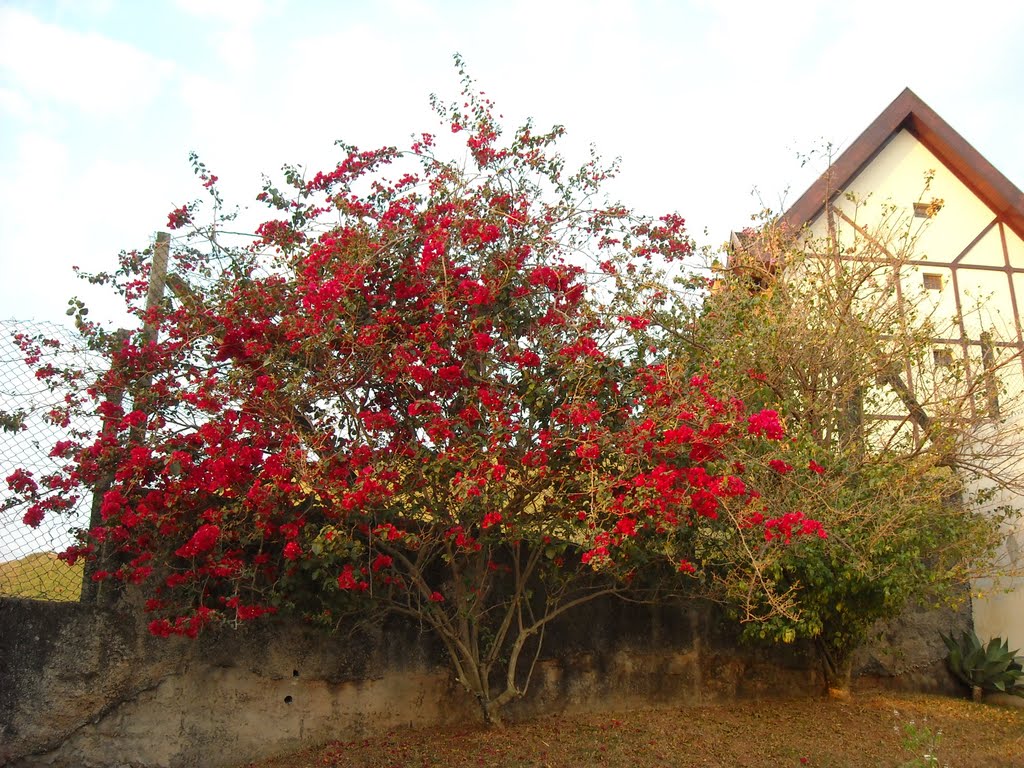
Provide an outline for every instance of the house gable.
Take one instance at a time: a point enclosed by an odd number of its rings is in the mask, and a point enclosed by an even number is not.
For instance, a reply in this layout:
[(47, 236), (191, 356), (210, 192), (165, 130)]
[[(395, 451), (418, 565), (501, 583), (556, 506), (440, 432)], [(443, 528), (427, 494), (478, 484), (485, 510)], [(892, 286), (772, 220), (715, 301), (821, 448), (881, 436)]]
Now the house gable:
[(783, 214), (783, 220), (791, 229), (796, 230), (818, 217), (824, 209), (826, 199), (833, 200), (895, 138), (904, 131), (915, 138), (990, 209), (996, 219), (1005, 223), (1019, 238), (1024, 239), (1024, 194), (913, 92), (907, 87), (860, 135), (832, 164), (830, 168)]
[[(1000, 357), (1019, 356), (1020, 374), (1024, 374), (1024, 335), (1019, 318), (1024, 307), (1024, 194), (909, 89), (905, 89), (780, 218), (784, 228), (791, 232), (804, 231), (809, 237), (825, 238), (831, 225), (840, 241), (847, 245), (857, 238), (871, 239), (895, 261), (905, 265), (900, 280), (907, 297), (925, 303), (929, 311), (950, 321), (941, 341), (954, 347), (970, 368), (979, 366), (984, 339), (1002, 350)], [(878, 231), (913, 233), (913, 247), (897, 253), (895, 247), (877, 241)]]

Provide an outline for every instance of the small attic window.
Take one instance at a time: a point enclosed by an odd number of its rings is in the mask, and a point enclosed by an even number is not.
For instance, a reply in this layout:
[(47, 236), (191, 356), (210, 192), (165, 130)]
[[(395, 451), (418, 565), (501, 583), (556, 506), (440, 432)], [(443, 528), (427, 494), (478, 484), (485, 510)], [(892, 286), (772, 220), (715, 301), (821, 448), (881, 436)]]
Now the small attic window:
[(923, 218), (928, 219), (932, 218), (941, 210), (944, 205), (944, 200), (940, 198), (932, 198), (932, 200), (916, 202), (913, 204), (914, 216), (917, 218)]
[(924, 289), (931, 290), (941, 291), (943, 286), (943, 279), (941, 274), (937, 273), (924, 273), (922, 276)]
[(950, 367), (953, 362), (953, 355), (951, 350), (947, 348), (933, 349), (933, 357), (936, 367)]

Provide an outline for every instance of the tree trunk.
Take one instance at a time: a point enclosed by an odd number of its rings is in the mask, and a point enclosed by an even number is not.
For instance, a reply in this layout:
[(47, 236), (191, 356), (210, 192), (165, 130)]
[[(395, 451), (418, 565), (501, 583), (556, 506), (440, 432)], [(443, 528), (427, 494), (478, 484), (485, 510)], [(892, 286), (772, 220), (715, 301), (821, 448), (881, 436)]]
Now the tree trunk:
[(830, 647), (823, 641), (819, 639), (815, 643), (822, 669), (826, 691), (829, 698), (842, 699), (848, 699), (850, 695), (852, 672), (852, 654), (843, 652)]
[(486, 699), (479, 695), (478, 698), (484, 724), (489, 729), (499, 729), (503, 728), (504, 724), (501, 717), (500, 708), (494, 701)]

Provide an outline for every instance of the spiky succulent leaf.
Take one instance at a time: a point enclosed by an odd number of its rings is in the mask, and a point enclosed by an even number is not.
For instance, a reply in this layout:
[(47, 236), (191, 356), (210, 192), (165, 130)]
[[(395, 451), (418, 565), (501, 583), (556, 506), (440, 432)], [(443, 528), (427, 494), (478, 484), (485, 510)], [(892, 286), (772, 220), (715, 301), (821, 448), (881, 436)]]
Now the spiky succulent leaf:
[(967, 685), (989, 691), (1008, 692), (1024, 696), (1024, 666), (1016, 656), (1017, 651), (1010, 652), (1008, 642), (1000, 638), (993, 638), (986, 644), (981, 643), (973, 631), (964, 631), (959, 641), (955, 641), (952, 636), (940, 635), (949, 652), (947, 660), (950, 671), (959, 679)]

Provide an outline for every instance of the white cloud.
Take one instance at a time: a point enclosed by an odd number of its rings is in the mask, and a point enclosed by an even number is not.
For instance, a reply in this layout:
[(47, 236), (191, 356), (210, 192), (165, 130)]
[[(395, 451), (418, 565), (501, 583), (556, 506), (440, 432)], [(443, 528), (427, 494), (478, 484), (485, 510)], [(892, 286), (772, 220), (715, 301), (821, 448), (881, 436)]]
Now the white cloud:
[(21, 93), (16, 90), (8, 88), (0, 87), (0, 111), (4, 112), (22, 122), (33, 122), (36, 114), (29, 100)]
[(433, 21), (437, 19), (436, 7), (428, 0), (385, 0), (385, 4), (391, 9), (391, 15), (396, 18), (400, 18), (407, 21), (412, 20), (419, 22)]
[(235, 74), (250, 72), (258, 63), (260, 52), (253, 30), (271, 15), (284, 7), (282, 3), (258, 0), (175, 0), (174, 4), (181, 11), (201, 20), (203, 32), (223, 64)]
[(94, 272), (114, 268), (119, 250), (146, 246), (152, 233), (165, 225), (169, 211), (189, 198), (172, 199), (173, 190), (195, 192), (187, 164), (158, 158), (146, 159), (83, 156), (71, 136), (67, 142), (37, 133), (27, 132), (10, 137), (16, 158), (4, 171), (4, 182), (0, 187), (0, 255), (4, 278), (0, 285), (0, 306), (3, 316), (63, 320), (68, 297), (81, 295), (94, 311), (93, 316), (99, 319), (121, 317), (122, 305), (107, 289), (90, 286), (74, 278), (72, 265)]
[(154, 99), (174, 70), (174, 64), (159, 59), (131, 45), (94, 33), (82, 33), (46, 23), (23, 11), (8, 7), (0, 9), (0, 70), (9, 83), (28, 95), (31, 100), (47, 100), (74, 107), (89, 114), (120, 115), (144, 106)]
[(44, 135), (33, 133), (26, 133), (13, 138), (13, 142), (17, 148), (17, 161), (14, 167), (9, 169), (5, 179), (5, 184), (0, 189), (2, 197), (37, 199), (46, 197), (47, 191), (52, 189), (52, 179), (64, 177), (69, 171), (71, 153), (65, 143)]
[(182, 11), (199, 18), (216, 20), (236, 24), (245, 25), (254, 23), (264, 17), (270, 11), (270, 4), (261, 0), (175, 0), (174, 5)]
[[(1019, 45), (1023, 9), (977, 0), (966, 17), (959, 6), (939, 0), (925, 8), (878, 0), (864, 0), (854, 8), (803, 0), (771, 4), (758, 0), (643, 0), (516, 0), (491, 4), (432, 0), (382, 0), (378, 3), (306, 2), (285, 5), (282, 0), (176, 0), (151, 5), (128, 0), (52, 0), (46, 23), (34, 2), (0, 2), (0, 116), (5, 163), (0, 191), (0, 258), (17, 262), (30, 249), (48, 252), (24, 263), (54, 274), (56, 261), (106, 260), (162, 225), (168, 209), (198, 194), (184, 157), (194, 148), (221, 178), (228, 201), (251, 203), (262, 171), (274, 175), (282, 161), (324, 168), (338, 158), (332, 143), (337, 137), (365, 147), (404, 142), (413, 131), (440, 129), (426, 99), (434, 91), (445, 101), (456, 98), (459, 86), (449, 58), (454, 51), (464, 53), (470, 73), (497, 103), (509, 126), (532, 114), (540, 129), (563, 122), (570, 132), (562, 149), (578, 160), (592, 141), (606, 157), (623, 155), (623, 176), (610, 191), (643, 209), (679, 209), (697, 231), (708, 225), (716, 243), (760, 205), (748, 192), (755, 183), (776, 208), (788, 179), (795, 199), (812, 176), (793, 156), (822, 136), (842, 145), (853, 139), (906, 84), (911, 86), (1019, 185), (1024, 179), (1014, 125), (1020, 125), (1024, 90), (1013, 76), (1024, 64)], [(164, 21), (176, 29), (159, 56), (121, 42), (141, 18)], [(55, 211), (61, 211), (61, 229), (74, 229), (75, 249), (40, 244), (39, 233), (54, 230)], [(66, 301), (64, 285), (36, 296), (14, 296), (38, 315), (55, 292)]]
[(88, 16), (106, 16), (115, 10), (116, 0), (58, 0), (56, 5), (61, 14), (72, 13)]

